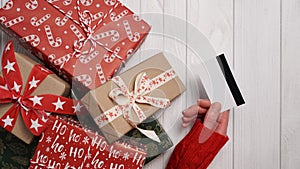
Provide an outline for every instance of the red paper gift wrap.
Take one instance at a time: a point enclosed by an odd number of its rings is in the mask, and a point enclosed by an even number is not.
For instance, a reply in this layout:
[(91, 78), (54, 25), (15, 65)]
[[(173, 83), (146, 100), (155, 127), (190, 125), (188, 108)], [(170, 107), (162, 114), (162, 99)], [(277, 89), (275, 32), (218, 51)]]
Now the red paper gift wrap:
[(39, 136), (47, 127), (49, 112), (61, 114), (75, 115), (79, 110), (81, 106), (78, 101), (63, 97), (60, 95), (67, 95), (69, 89), (69, 85), (50, 71), (41, 65), (38, 64), (26, 56), (21, 54), (14, 53), (14, 47), (12, 42), (8, 42), (4, 49), (2, 57), (2, 72), (3, 76), (0, 76), (0, 126), (18, 137), (26, 143), (30, 143), (32, 140), (34, 135)]
[(31, 162), (30, 169), (36, 169), (53, 168), (57, 169), (72, 168), (84, 169), (95, 168), (111, 169), (115, 168), (130, 169), (137, 169), (142, 168), (147, 155), (141, 147), (126, 143), (117, 142), (113, 144), (108, 144), (102, 136), (80, 127), (76, 124), (57, 118), (58, 119), (53, 118), (52, 125), (43, 133)]
[(143, 41), (150, 30), (150, 26), (131, 11), (116, 0), (96, 0), (92, 1), (80, 0), (67, 1), (43, 0), (32, 0), (21, 3), (15, 0), (9, 0), (0, 11), (0, 18), (1, 28), (10, 35), (15, 37), (22, 42), (23, 46), (45, 62), (48, 65), (52, 67), (68, 80), (74, 79), (85, 89), (94, 89), (102, 84), (115, 73), (122, 63), (127, 57), (131, 56)]

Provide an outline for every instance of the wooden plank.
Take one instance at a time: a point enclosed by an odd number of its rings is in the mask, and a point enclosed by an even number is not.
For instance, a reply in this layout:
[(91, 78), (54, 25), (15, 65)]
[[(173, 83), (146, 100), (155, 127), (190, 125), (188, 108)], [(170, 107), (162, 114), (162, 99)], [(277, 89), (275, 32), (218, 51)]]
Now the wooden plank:
[(281, 150), (281, 168), (286, 169), (290, 169), (299, 168), (300, 164), (300, 153), (299, 155), (300, 147), (299, 141), (300, 139), (300, 134), (298, 131), (300, 128), (300, 115), (298, 109), (299, 109), (300, 101), (299, 92), (300, 94), (300, 73), (299, 71), (300, 59), (296, 53), (299, 53), (300, 35), (300, 5), (299, 0), (283, 0), (282, 3), (282, 77), (281, 81), (282, 85), (282, 92), (281, 103), (282, 111)]
[(235, 23), (234, 27), (235, 33), (234, 43), (235, 61), (235, 71), (246, 101), (246, 105), (240, 108), (236, 109), (234, 119), (234, 168), (249, 168), (256, 169), (269, 168), (276, 169), (280, 168), (280, 0), (267, 0), (263, 1), (257, 0), (245, 0), (243, 1), (235, 1)]
[[(228, 61), (232, 66), (233, 60), (233, 0), (202, 0), (200, 1), (196, 0), (188, 1), (188, 22), (196, 26), (201, 33), (208, 38), (210, 42), (213, 46), (218, 54), (225, 53), (228, 59)], [(230, 115), (230, 120), (228, 130), (228, 135), (230, 138), (230, 140), (217, 156), (209, 167), (209, 168), (220, 169), (233, 169), (233, 115), (232, 111)], [(196, 57), (192, 52), (188, 49), (188, 62), (193, 62), (189, 58)], [(188, 38), (192, 36), (194, 32), (188, 32)]]
[[(164, 37), (160, 34), (154, 34), (154, 32), (163, 32), (163, 0), (148, 0), (144, 1), (140, 1), (141, 5), (140, 12), (141, 10), (141, 17), (147, 21), (152, 27), (151, 31), (148, 36), (147, 38), (141, 47), (140, 57), (140, 61), (142, 61), (162, 51), (163, 49), (163, 43)], [(149, 169), (158, 169), (163, 168), (164, 163), (164, 159), (160, 156), (159, 158), (154, 159), (151, 163), (147, 164), (144, 168)], [(163, 115), (158, 115), (158, 119), (162, 124), (163, 120)], [(152, 17), (151, 13), (155, 13), (159, 15), (156, 18)]]
[[(174, 0), (164, 0), (164, 48), (164, 52), (167, 57), (169, 61), (176, 71), (178, 75), (185, 85), (187, 80), (187, 65), (186, 61), (187, 57), (186, 48), (186, 32), (186, 1), (177, 1), (174, 4)], [(186, 134), (190, 130), (181, 127), (182, 121), (182, 112), (187, 106), (186, 102), (188, 95), (192, 92), (191, 89), (186, 89), (188, 90), (176, 99), (177, 100), (172, 101), (171, 107), (168, 108), (164, 113), (164, 117), (163, 126), (166, 131), (172, 140), (175, 145), (163, 155), (163, 160), (164, 164), (162, 168), (165, 168), (169, 160), (171, 154), (174, 148), (179, 142)], [(180, 22), (174, 22), (179, 18)], [(174, 35), (179, 35), (175, 38)]]
[(141, 1), (141, 15), (152, 27), (150, 32), (145, 42), (144, 43), (141, 47), (141, 61), (142, 61), (162, 51), (164, 47), (164, 42), (163, 44), (164, 39), (162, 34), (160, 33), (163, 33), (163, 23), (164, 1), (162, 0), (148, 0), (146, 1)]
[(140, 14), (140, 1), (132, 0), (120, 0), (121, 3), (122, 1), (122, 3), (136, 14)]

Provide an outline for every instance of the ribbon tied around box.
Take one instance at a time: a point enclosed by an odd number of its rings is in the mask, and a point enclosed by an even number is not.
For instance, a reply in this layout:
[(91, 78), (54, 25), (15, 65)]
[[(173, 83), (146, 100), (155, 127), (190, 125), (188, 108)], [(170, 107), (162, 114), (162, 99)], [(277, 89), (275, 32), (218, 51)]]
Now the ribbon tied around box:
[(23, 82), (19, 67), (15, 56), (14, 49), (12, 41), (7, 43), (6, 47), (4, 48), (2, 62), (2, 67), (3, 77), (0, 76), (0, 104), (9, 103), (14, 103), (11, 107), (0, 119), (0, 126), (11, 132), (15, 126), (19, 113), (21, 111), (22, 118), (26, 126), (31, 132), (33, 134), (37, 136), (39, 135), (47, 128), (47, 124), (49, 113), (45, 112), (52, 112), (56, 113), (61, 114), (73, 115), (80, 110), (81, 106), (79, 102), (65, 97), (49, 94), (30, 96), (35, 90), (43, 81), (48, 75), (52, 74), (52, 72), (44, 68), (40, 65), (35, 65), (31, 71), (31, 72), (26, 83), (24, 92), (21, 94)]
[[(84, 32), (86, 37), (83, 36), (78, 30), (78, 37), (79, 39), (74, 41), (73, 47), (74, 51), (70, 57), (69, 55), (69, 58), (63, 60), (66, 62), (61, 64), (60, 67), (61, 69), (63, 67), (65, 63), (69, 61), (71, 57), (75, 57), (78, 58), (82, 55), (92, 54), (93, 53), (97, 53), (97, 51), (95, 51), (97, 45), (101, 46), (102, 47), (109, 52), (111, 52), (114, 57), (119, 59), (122, 61), (125, 59), (118, 55), (118, 51), (119, 49), (112, 50), (107, 47), (97, 40), (101, 39), (97, 37), (97, 33), (100, 32), (101, 28), (97, 31), (95, 32), (98, 26), (99, 27), (103, 20), (105, 18), (111, 13), (113, 9), (117, 7), (120, 3), (115, 3), (115, 5), (109, 10), (109, 14), (105, 14), (105, 16), (102, 12), (102, 16), (97, 23), (93, 27), (92, 24), (93, 20), (94, 22), (93, 15), (89, 10), (83, 10), (82, 12), (81, 7), (80, 9), (81, 4), (80, 0), (76, 0), (76, 6), (75, 6), (79, 19), (78, 21), (74, 19), (71, 17), (71, 13), (66, 13), (58, 7), (54, 5), (54, 7), (63, 13), (68, 17), (75, 23), (81, 27)], [(112, 37), (112, 41), (117, 41), (118, 39), (119, 38)], [(89, 42), (91, 43), (90, 47), (88, 43)]]
[(134, 91), (130, 91), (124, 82), (121, 77), (117, 76), (111, 79), (117, 86), (117, 88), (112, 89), (109, 96), (117, 105), (106, 111), (97, 117), (95, 120), (100, 128), (106, 125), (122, 115), (126, 121), (133, 127), (137, 129), (146, 136), (151, 139), (155, 141), (160, 142), (159, 138), (154, 131), (140, 129), (134, 122), (131, 117), (133, 112), (137, 115), (139, 124), (147, 118), (143, 110), (135, 103), (146, 104), (160, 108), (167, 108), (170, 104), (170, 100), (166, 98), (162, 98), (154, 97), (147, 95), (154, 90), (168, 82), (177, 76), (173, 69), (170, 69), (162, 73), (150, 80), (148, 76), (145, 72), (138, 74), (135, 80), (134, 87)]

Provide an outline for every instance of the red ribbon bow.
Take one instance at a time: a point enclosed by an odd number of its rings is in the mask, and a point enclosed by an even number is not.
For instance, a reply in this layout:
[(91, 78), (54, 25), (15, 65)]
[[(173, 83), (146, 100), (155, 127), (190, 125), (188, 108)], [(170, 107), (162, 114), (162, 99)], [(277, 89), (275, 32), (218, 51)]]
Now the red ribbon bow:
[(18, 117), (20, 111), (24, 122), (26, 126), (33, 134), (37, 136), (41, 134), (47, 127), (48, 115), (46, 112), (53, 112), (61, 114), (73, 115), (80, 110), (81, 107), (78, 101), (63, 97), (50, 94), (31, 96), (34, 91), (43, 81), (49, 74), (53, 74), (49, 70), (44, 68), (40, 65), (35, 65), (31, 72), (25, 85), (25, 89), (22, 95), (21, 93), (23, 84), (22, 78), (18, 64), (15, 57), (13, 44), (10, 40), (5, 47), (3, 52), (2, 65), (2, 69), (3, 77), (0, 77), (0, 104), (7, 103), (13, 103), (13, 106), (4, 114), (0, 120), (0, 126), (11, 132), (16, 124), (16, 120)]

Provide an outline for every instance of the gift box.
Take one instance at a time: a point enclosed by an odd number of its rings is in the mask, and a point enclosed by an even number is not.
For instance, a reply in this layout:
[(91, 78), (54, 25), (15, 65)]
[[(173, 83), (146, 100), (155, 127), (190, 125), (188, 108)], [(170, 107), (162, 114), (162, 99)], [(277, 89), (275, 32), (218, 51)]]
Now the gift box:
[(160, 123), (154, 117), (150, 117), (142, 123), (138, 125), (139, 128), (147, 130), (154, 130), (155, 132), (158, 136), (160, 140), (160, 142), (152, 141), (154, 140), (150, 139), (144, 135), (139, 130), (135, 129), (131, 130), (130, 132), (125, 135), (125, 137), (128, 137), (134, 141), (138, 142), (146, 147), (147, 157), (145, 163), (146, 164), (148, 163), (169, 149), (173, 146), (173, 143), (171, 139), (166, 132)]
[[(142, 133), (138, 130), (137, 129), (133, 129), (120, 139), (121, 140), (127, 140), (129, 139), (136, 142), (146, 147), (147, 157), (145, 163), (146, 164), (153, 160), (155, 158), (169, 149), (173, 146), (173, 143), (171, 139), (166, 132), (163, 127), (155, 117), (151, 116), (144, 121), (140, 124), (139, 123), (138, 127), (145, 130), (153, 130), (159, 138), (160, 142), (157, 142), (149, 138)], [(87, 114), (86, 109), (83, 108), (81, 112), (77, 114), (77, 117), (80, 122), (80, 124), (93, 131), (101, 133), (98, 126), (96, 124), (90, 114)]]
[(19, 3), (15, 0), (9, 0), (0, 11), (0, 18), (1, 28), (10, 35), (16, 37), (26, 49), (30, 51), (36, 56), (43, 60), (44, 63), (50, 66), (69, 82), (74, 81), (74, 85), (79, 88), (81, 92), (98, 87), (114, 74), (127, 57), (131, 56), (143, 41), (151, 27), (118, 1), (114, 0), (80, 1), (81, 0), (71, 1), (35, 0), (24, 3)]
[(72, 122), (57, 118), (52, 120), (50, 127), (43, 133), (31, 162), (30, 169), (59, 168), (122, 168), (135, 169), (142, 168), (146, 157), (143, 147), (138, 146), (131, 142), (130, 143), (122, 142), (117, 142), (113, 144), (108, 144), (102, 136), (83, 128)]
[(159, 139), (155, 133), (155, 132), (148, 130), (143, 130), (137, 127), (137, 125), (152, 115), (159, 109), (168, 107), (171, 100), (178, 96), (186, 90), (182, 82), (177, 75), (162, 53), (156, 55), (116, 77), (112, 78), (112, 80), (97, 88), (88, 92), (81, 100), (102, 132), (109, 142), (115, 141), (134, 128), (136, 128), (150, 138), (159, 142)]
[(0, 128), (0, 168), (5, 169), (26, 169), (28, 168), (30, 163), (30, 159), (33, 155), (38, 142), (37, 138), (30, 144), (29, 145), (25, 143), (12, 134), (2, 128)]
[(44, 67), (38, 64), (28, 57), (14, 52), (13, 42), (9, 42), (4, 49), (2, 57), (2, 71), (3, 77), (0, 75), (0, 126), (15, 135), (26, 143), (30, 143), (35, 134), (37, 137), (47, 126), (48, 112), (55, 112), (61, 114), (65, 114), (74, 115), (80, 105), (78, 102), (61, 96), (68, 94), (70, 88), (68, 84)]

